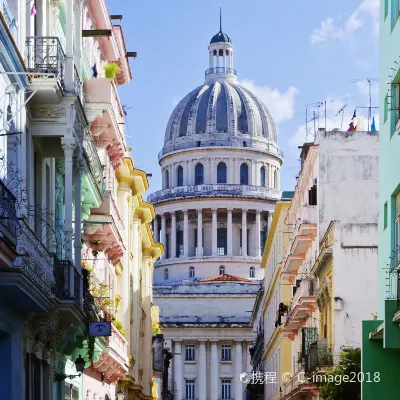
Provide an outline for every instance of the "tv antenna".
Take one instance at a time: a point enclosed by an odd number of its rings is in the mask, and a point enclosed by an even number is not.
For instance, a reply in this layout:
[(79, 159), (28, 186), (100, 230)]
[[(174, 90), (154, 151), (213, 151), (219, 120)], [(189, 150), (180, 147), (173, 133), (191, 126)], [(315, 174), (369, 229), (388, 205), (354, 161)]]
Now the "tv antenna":
[(341, 108), (339, 109), (335, 116), (337, 116), (341, 113), (342, 114), (341, 125), (341, 131), (342, 129), (343, 122), (344, 116), (344, 111), (347, 106), (347, 104), (346, 104)]

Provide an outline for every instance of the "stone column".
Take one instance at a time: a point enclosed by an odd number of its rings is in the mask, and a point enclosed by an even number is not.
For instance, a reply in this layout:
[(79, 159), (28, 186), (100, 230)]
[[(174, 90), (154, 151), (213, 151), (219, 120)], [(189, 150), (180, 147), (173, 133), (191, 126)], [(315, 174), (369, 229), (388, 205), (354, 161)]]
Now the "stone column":
[(175, 211), (172, 211), (171, 214), (171, 222), (170, 239), (171, 245), (170, 254), (170, 258), (176, 258), (176, 215)]
[(219, 367), (218, 358), (218, 340), (212, 340), (211, 342), (211, 346), (210, 369), (210, 397), (209, 395), (210, 400), (218, 400), (219, 390), (219, 370), (218, 365)]
[[(174, 340), (174, 354), (173, 352), (174, 358), (173, 357), (174, 367), (174, 377), (175, 387), (176, 399), (181, 400), (183, 395), (182, 386), (183, 386), (182, 355), (182, 340)], [(175, 398), (175, 393), (174, 395), (174, 400)]]
[(232, 229), (233, 231), (232, 222), (232, 214), (233, 210), (232, 208), (228, 208), (227, 211), (227, 254), (228, 256), (232, 256), (233, 252), (233, 244), (232, 240), (233, 234)]
[(247, 209), (242, 209), (242, 255), (245, 256), (247, 255)]
[(198, 399), (201, 400), (207, 400), (207, 380), (206, 376), (207, 374), (206, 351), (206, 342), (204, 341), (199, 341), (199, 370)]
[(183, 170), (183, 186), (187, 186), (188, 184), (188, 170), (189, 162), (187, 161), (185, 162), (184, 162), (182, 166)]
[(193, 176), (194, 172), (193, 171), (193, 160), (190, 160), (188, 163), (188, 178), (187, 185), (189, 186), (194, 185), (194, 181)]
[(153, 231), (154, 240), (155, 242), (159, 242), (159, 231), (158, 216), (156, 215), (154, 219), (154, 233)]
[(202, 209), (197, 209), (197, 257), (202, 257), (203, 253), (202, 248), (203, 248), (202, 237)]
[(212, 211), (212, 255), (215, 256), (217, 255), (217, 208), (213, 208)]
[(67, 260), (72, 260), (72, 234), (73, 230), (72, 225), (72, 195), (73, 187), (72, 183), (73, 179), (73, 154), (76, 146), (76, 142), (74, 138), (69, 138), (63, 137), (61, 140), (61, 144), (63, 148), (64, 152), (65, 172), (65, 227), (64, 225), (65, 233), (65, 252)]
[(256, 210), (256, 217), (255, 224), (256, 236), (255, 234), (256, 240), (256, 257), (260, 257), (262, 252), (261, 245), (261, 212), (260, 210)]
[(227, 179), (227, 183), (230, 184), (234, 184), (234, 163), (233, 159), (229, 158), (228, 164), (227, 169), (228, 167)]
[(238, 341), (236, 342), (235, 343), (235, 348), (234, 371), (234, 377), (233, 381), (234, 383), (234, 398), (237, 399), (242, 399), (243, 397), (243, 385), (240, 381), (239, 377), (241, 373), (246, 372), (243, 369), (242, 345), (242, 344), (243, 343)]
[(250, 351), (251, 345), (252, 347), (251, 342), (247, 342), (246, 349), (246, 371), (247, 373), (251, 373), (252, 371), (251, 358)]
[(277, 170), (277, 176), (276, 189), (278, 189), (279, 191), (280, 187), (280, 170), (279, 168), (275, 169)]
[[(167, 215), (163, 214), (161, 216), (161, 242), (163, 245), (165, 249), (166, 246), (166, 216)], [(166, 259), (166, 252), (164, 252), (162, 256), (162, 259)]]
[(188, 213), (188, 210), (184, 210), (183, 213), (184, 211), (184, 257), (188, 257), (189, 255), (189, 248), (188, 244), (189, 232)]

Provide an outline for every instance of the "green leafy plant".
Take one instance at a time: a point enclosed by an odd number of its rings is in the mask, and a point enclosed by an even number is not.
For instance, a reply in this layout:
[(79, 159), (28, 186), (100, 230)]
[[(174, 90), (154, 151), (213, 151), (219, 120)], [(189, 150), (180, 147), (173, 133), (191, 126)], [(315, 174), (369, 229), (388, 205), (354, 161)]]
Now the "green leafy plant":
[(126, 331), (123, 326), (123, 325), (120, 321), (116, 320), (115, 320), (112, 322), (116, 329), (126, 338)]
[(342, 378), (346, 377), (359, 376), (357, 375), (361, 370), (361, 349), (357, 348), (345, 348), (340, 354), (338, 363), (327, 375), (320, 385), (320, 392), (325, 400), (361, 400), (361, 382), (356, 379), (345, 380)]
[(108, 62), (104, 67), (105, 77), (111, 80), (114, 80), (118, 72), (120, 71), (120, 67), (114, 62)]

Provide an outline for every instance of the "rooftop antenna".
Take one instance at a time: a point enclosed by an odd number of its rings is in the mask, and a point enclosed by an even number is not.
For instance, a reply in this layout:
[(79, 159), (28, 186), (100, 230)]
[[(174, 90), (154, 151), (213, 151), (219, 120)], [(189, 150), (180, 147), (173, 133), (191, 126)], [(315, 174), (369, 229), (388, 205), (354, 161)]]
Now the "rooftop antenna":
[(338, 111), (335, 116), (338, 116), (341, 112), (342, 114), (341, 127), (341, 131), (342, 130), (344, 115), (344, 111), (346, 106), (347, 108), (347, 104), (346, 104), (339, 110)]
[(222, 7), (220, 7), (220, 32), (222, 32)]

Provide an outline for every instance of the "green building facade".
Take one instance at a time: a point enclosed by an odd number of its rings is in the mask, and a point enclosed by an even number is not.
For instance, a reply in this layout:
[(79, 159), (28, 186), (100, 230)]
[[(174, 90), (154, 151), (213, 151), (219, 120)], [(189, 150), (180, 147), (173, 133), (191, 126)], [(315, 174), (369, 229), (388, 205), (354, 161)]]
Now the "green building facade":
[(379, 172), (380, 176), (379, 201), (379, 238), (378, 295), (377, 314), (376, 318), (370, 321), (363, 321), (362, 332), (362, 370), (364, 374), (364, 381), (362, 385), (362, 400), (392, 399), (400, 398), (400, 382), (397, 375), (400, 370), (400, 289), (398, 272), (400, 259), (400, 107), (400, 0), (380, 0), (380, 93), (379, 97), (380, 115), (379, 140), (380, 154)]

